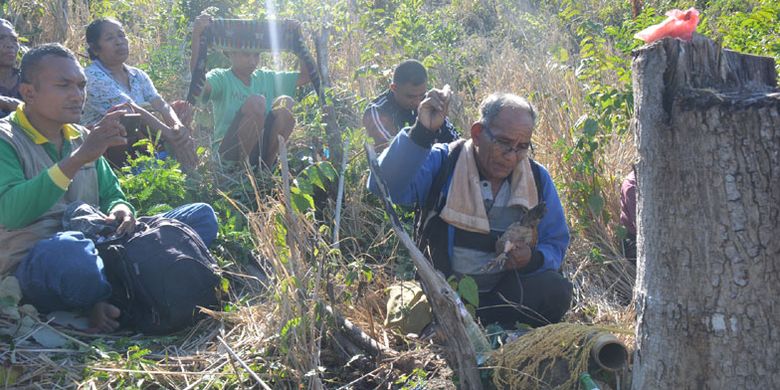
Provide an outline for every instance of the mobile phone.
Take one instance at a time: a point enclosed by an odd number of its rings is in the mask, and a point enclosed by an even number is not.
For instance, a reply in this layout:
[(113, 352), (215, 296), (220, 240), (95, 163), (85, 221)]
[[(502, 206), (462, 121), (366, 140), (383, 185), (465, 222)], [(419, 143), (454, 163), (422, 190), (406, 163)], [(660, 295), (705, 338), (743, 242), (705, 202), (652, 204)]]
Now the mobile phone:
[(120, 117), (120, 123), (124, 126), (125, 130), (128, 135), (138, 133), (140, 130), (141, 123), (140, 122), (141, 118), (141, 114), (135, 113), (126, 113)]

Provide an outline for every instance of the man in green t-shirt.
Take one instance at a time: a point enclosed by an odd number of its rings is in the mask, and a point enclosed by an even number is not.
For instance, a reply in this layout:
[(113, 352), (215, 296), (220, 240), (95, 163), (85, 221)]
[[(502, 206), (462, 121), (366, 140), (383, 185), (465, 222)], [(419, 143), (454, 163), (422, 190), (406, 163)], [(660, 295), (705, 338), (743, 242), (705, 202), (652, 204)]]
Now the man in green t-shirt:
[[(301, 61), (301, 72), (287, 71), (277, 72), (264, 69), (257, 69), (261, 56), (257, 51), (231, 50), (225, 52), (231, 63), (230, 69), (215, 69), (208, 72), (201, 96), (202, 101), (212, 101), (214, 121), (214, 143), (219, 142), (219, 153), (224, 160), (243, 161), (247, 158), (252, 165), (261, 158), (264, 166), (271, 166), (277, 158), (279, 146), (278, 136), (288, 139), (296, 122), (292, 114), (293, 99), (289, 96), (294, 94), (296, 88), (310, 81), (308, 71)], [(202, 33), (210, 24), (213, 18), (205, 13), (197, 17), (193, 27), (192, 44), (191, 70), (195, 70), (200, 48), (198, 44)]]

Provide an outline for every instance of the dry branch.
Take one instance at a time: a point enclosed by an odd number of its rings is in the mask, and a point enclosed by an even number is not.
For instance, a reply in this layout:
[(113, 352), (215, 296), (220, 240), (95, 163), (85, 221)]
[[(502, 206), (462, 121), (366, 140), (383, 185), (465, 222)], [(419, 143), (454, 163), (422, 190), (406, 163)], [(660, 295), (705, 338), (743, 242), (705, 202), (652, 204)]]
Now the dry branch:
[(418, 272), (423, 290), (431, 303), (433, 314), (446, 340), (447, 360), (451, 367), (456, 371), (461, 382), (461, 387), (465, 389), (482, 389), (481, 383), (476, 363), (476, 356), (467, 334), (464, 321), (474, 321), (463, 309), (459, 298), (446, 281), (442, 274), (438, 272), (418, 248), (403, 228), (399, 219), (392, 206), (386, 184), (380, 170), (373, 147), (367, 143), (364, 146), (367, 154), (371, 171), (376, 178), (385, 210), (388, 214), (394, 231), (409, 252)]
[(352, 343), (363, 351), (374, 357), (381, 359), (392, 356), (398, 355), (398, 352), (384, 346), (364, 332), (362, 329), (334, 310), (332, 306), (323, 303), (322, 306), (324, 311), (333, 319), (337, 326), (337, 331)]
[(267, 390), (271, 390), (271, 388), (250, 368), (230, 347), (227, 343), (221, 336), (217, 336), (217, 340), (221, 343), (233, 360), (239, 363), (247, 372), (263, 389)]

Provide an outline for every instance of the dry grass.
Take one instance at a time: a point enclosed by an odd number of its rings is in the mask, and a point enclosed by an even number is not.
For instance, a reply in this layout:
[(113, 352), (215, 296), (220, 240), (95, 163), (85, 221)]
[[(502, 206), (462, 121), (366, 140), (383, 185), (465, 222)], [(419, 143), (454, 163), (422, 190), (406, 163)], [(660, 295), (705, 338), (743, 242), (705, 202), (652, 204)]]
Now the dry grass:
[[(213, 313), (189, 332), (159, 339), (131, 336), (89, 335), (58, 329), (75, 339), (68, 347), (50, 351), (31, 344), (0, 345), (0, 362), (24, 369), (16, 385), (45, 388), (75, 387), (108, 389), (133, 386), (177, 388), (250, 387), (259, 383), (243, 366), (248, 366), (261, 381), (274, 388), (332, 388), (347, 384), (354, 388), (387, 387), (418, 366), (429, 372), (427, 384), (444, 383), (452, 376), (432, 344), (394, 334), (383, 326), (387, 286), (396, 281), (395, 265), (404, 256), (380, 210), (365, 189), (365, 172), (352, 172), (343, 206), (340, 252), (330, 251), (330, 234), (309, 218), (299, 215), (293, 220), (286, 214), (279, 179), (263, 179), (254, 192), (254, 205), (235, 205), (248, 214), (258, 262), (247, 264), (237, 263), (224, 273), (230, 281), (230, 311)], [(452, 85), (458, 94), (450, 115), (465, 133), (476, 118), (478, 102), (491, 91), (509, 91), (530, 97), (540, 115), (534, 138), (536, 159), (546, 166), (555, 180), (568, 215), (573, 215), (564, 185), (578, 179), (556, 145), (571, 146), (575, 141), (571, 129), (579, 117), (587, 113), (583, 88), (568, 66), (549, 59), (547, 48), (566, 40), (563, 32), (552, 26), (546, 39), (522, 50), (509, 38), (470, 36), (460, 49), (475, 56), (465, 70), (479, 77), (475, 90), (458, 85), (459, 75), (444, 66), (433, 70), (436, 79)], [(567, 319), (573, 322), (600, 324), (633, 334), (634, 308), (624, 305), (631, 296), (635, 270), (621, 258), (612, 225), (596, 224), (584, 232), (571, 221), (573, 235), (563, 272), (575, 283), (575, 303)], [(385, 87), (379, 78), (353, 78), (360, 61), (360, 35), (352, 31), (353, 36), (331, 50), (333, 84), (342, 91), (351, 91), (357, 96), (343, 96), (340, 123), (356, 128), (358, 115), (354, 98), (367, 98)], [(380, 343), (401, 353), (387, 360), (359, 359), (350, 361), (351, 350), (333, 337), (334, 327), (319, 310), (327, 302)], [(617, 219), (619, 207), (618, 187), (636, 153), (630, 136), (609, 138), (599, 157), (606, 170), (605, 208)], [(68, 28), (61, 28), (55, 11), (27, 22), (43, 26), (39, 41), (62, 41), (78, 52), (84, 53), (83, 32), (90, 18), (84, 0), (71, 3)], [(138, 25), (130, 25), (132, 62), (138, 64), (150, 60), (147, 49), (164, 40), (165, 31), (150, 33)], [(155, 15), (164, 2), (138, 2), (142, 8), (134, 12), (139, 15)], [(365, 168), (362, 152), (352, 152), (350, 169)], [(144, 357), (133, 357), (126, 347), (136, 344), (150, 351)], [(479, 1), (458, 2), (464, 15), (479, 7)], [(163, 93), (171, 99), (179, 96), (183, 87), (165, 89)], [(500, 18), (516, 18), (515, 13), (498, 11)], [(597, 247), (603, 255), (597, 262), (590, 253)], [(302, 123), (296, 132), (305, 133), (307, 124)], [(632, 336), (620, 335), (630, 347)], [(357, 277), (349, 280), (346, 275), (357, 272)], [(323, 212), (332, 216), (332, 205)], [(264, 186), (276, 182), (271, 191)], [(352, 12), (353, 23), (360, 16)]]

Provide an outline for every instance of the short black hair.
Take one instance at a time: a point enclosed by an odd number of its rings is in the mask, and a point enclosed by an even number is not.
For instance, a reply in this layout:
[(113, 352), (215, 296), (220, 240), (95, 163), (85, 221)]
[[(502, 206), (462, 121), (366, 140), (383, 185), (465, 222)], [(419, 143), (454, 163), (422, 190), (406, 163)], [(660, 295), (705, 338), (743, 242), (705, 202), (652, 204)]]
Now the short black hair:
[(92, 21), (87, 27), (85, 36), (87, 44), (87, 49), (90, 60), (94, 60), (98, 58), (94, 51), (99, 49), (99, 41), (102, 30), (103, 25), (110, 22), (116, 23), (122, 25), (119, 21), (113, 18), (109, 17), (104, 17)]
[(426, 69), (422, 63), (414, 59), (410, 59), (402, 62), (395, 68), (393, 78), (393, 83), (397, 85), (410, 84), (415, 85), (419, 85), (427, 82), (427, 73)]
[(23, 83), (32, 84), (40, 66), (41, 61), (48, 56), (55, 56), (73, 59), (71, 60), (77, 61), (75, 55), (67, 48), (58, 43), (47, 43), (35, 47), (27, 52), (22, 58), (20, 68), (20, 81)]

